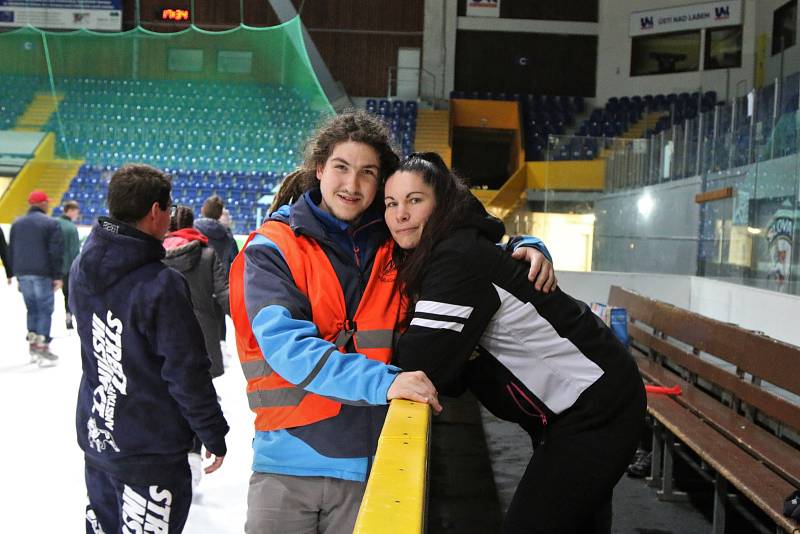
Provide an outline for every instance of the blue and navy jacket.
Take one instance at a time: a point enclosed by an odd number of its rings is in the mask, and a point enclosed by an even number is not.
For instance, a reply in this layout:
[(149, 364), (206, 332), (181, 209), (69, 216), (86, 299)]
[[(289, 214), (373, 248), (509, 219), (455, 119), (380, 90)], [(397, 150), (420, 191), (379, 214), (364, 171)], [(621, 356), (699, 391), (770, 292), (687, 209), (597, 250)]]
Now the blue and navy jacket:
[(187, 453), (196, 434), (209, 451), (217, 455), (226, 454), (225, 435), (228, 431), (209, 372), (210, 362), (206, 353), (203, 336), (193, 310), (187, 283), (181, 274), (161, 263), (165, 253), (160, 241), (126, 224), (101, 217), (72, 266), (70, 274), (70, 307), (76, 318), (81, 344), (82, 374), (77, 404), (76, 425), (78, 442), (85, 454), (86, 462), (127, 482), (153, 484), (187, 472)]
[(25, 275), (35, 275), (48, 277), (54, 279), (60, 279), (65, 275), (62, 271), (64, 240), (60, 225), (56, 220), (48, 216), (38, 207), (32, 206), (26, 215), (15, 220), (11, 227), (9, 239), (8, 261), (14, 276)]
[[(365, 481), (369, 463), (386, 415), (388, 390), (400, 369), (352, 352), (340, 352), (333, 343), (321, 338), (312, 317), (309, 301), (298, 288), (278, 246), (263, 235), (256, 235), (244, 250), (244, 268), (245, 306), (251, 328), (269, 366), (281, 376), (294, 383), (301, 383), (310, 372), (316, 373), (304, 387), (307, 391), (342, 402), (341, 408), (337, 416), (303, 426), (269, 431), (255, 431), (253, 471), (301, 476), (323, 476), (358, 481)], [(273, 215), (274, 223), (289, 225), (295, 234), (310, 237), (320, 245), (331, 264), (341, 287), (348, 316), (354, 316), (371, 274), (376, 252), (389, 238), (380, 209), (369, 209), (356, 229), (319, 209), (320, 196), (317, 190), (306, 194), (291, 207), (283, 207)], [(281, 346), (280, 350), (263, 350), (266, 345)]]
[[(313, 321), (309, 299), (298, 289), (280, 247), (263, 235), (256, 234), (244, 249), (244, 300), (250, 327), (270, 368), (294, 384), (303, 384), (307, 391), (342, 402), (341, 410), (336, 416), (306, 425), (271, 431), (257, 430), (254, 440), (253, 471), (301, 476), (325, 476), (364, 482), (386, 414), (386, 394), (400, 368), (365, 358), (362, 354), (339, 352), (334, 344), (321, 338)], [(275, 223), (288, 225), (296, 234), (314, 239), (321, 247), (334, 270), (343, 293), (348, 317), (355, 315), (373, 269), (376, 252), (390, 237), (384, 222), (382, 208), (367, 210), (356, 229), (321, 210), (319, 189), (303, 195), (294, 205), (281, 207), (272, 217)], [(542, 247), (538, 240), (518, 240), (515, 245)]]

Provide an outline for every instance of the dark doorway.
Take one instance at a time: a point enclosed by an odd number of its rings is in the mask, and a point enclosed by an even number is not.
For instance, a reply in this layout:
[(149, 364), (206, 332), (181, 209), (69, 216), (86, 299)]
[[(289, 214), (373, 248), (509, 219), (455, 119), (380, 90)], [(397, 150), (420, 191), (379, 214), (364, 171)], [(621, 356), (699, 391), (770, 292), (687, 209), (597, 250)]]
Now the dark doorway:
[(452, 166), (459, 174), (467, 179), (471, 187), (485, 186), (491, 189), (499, 189), (508, 179), (514, 170), (511, 165), (512, 145), (515, 132), (511, 130), (482, 128), (454, 128), (452, 146)]

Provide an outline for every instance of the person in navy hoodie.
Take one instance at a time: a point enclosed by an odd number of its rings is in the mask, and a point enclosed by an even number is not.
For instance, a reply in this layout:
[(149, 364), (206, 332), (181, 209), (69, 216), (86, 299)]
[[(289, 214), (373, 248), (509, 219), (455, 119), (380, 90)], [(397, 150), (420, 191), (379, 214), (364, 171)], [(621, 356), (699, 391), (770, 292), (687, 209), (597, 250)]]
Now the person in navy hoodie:
[(206, 447), (206, 458), (216, 457), (204, 472), (210, 473), (221, 467), (226, 450), (225, 435), (229, 428), (221, 410), (209, 372), (210, 364), (184, 276), (161, 263), (165, 253), (162, 242), (169, 226), (171, 207), (171, 182), (163, 172), (145, 165), (125, 165), (114, 173), (108, 188), (109, 217), (100, 217), (70, 271), (70, 306), (75, 316), (80, 341), (83, 372), (79, 389), (76, 420), (78, 442), (84, 453), (88, 499), (86, 532), (154, 531), (182, 532), (191, 503), (191, 476), (187, 458), (195, 433)]

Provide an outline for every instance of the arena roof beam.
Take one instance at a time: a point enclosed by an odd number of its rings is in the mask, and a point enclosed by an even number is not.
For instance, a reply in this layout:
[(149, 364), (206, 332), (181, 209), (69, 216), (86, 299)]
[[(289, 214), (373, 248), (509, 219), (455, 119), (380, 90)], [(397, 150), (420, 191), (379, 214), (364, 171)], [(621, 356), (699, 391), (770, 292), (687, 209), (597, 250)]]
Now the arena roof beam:
[[(311, 64), (315, 72), (321, 86), (332, 106), (337, 110), (352, 106), (351, 101), (340, 83), (336, 82), (301, 19), (300, 22), (307, 51)], [(289, 21), (300, 14), (290, 0), (270, 0), (268, 1), (281, 23)]]

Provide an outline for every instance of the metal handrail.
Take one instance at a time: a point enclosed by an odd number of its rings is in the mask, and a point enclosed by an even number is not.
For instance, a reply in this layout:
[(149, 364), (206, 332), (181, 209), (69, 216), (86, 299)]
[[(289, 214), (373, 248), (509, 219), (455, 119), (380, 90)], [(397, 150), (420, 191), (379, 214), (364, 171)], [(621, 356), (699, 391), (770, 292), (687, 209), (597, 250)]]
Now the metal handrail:
[[(419, 72), (417, 92), (418, 98), (429, 101), (435, 110), (438, 98), (437, 95), (437, 88), (438, 84), (436, 75), (421, 67), (407, 67), (389, 66), (387, 69), (387, 98), (394, 98), (392, 89), (395, 89), (394, 93), (396, 94), (396, 87), (397, 77), (396, 73), (401, 70)], [(432, 81), (432, 93), (428, 98), (423, 91), (423, 81), (426, 76)]]

